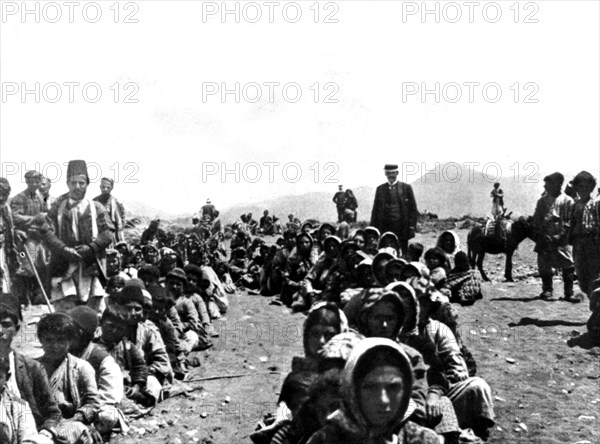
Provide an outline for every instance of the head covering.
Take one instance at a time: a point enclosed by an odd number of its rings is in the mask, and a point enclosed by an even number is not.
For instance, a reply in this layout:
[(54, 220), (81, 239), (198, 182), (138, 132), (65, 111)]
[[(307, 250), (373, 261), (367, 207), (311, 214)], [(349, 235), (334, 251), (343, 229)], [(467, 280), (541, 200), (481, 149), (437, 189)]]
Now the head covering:
[(152, 300), (152, 304), (161, 303), (166, 304), (167, 308), (168, 308), (174, 304), (174, 302), (165, 288), (157, 284), (153, 284), (148, 287), (148, 292)]
[(358, 342), (365, 338), (362, 334), (352, 330), (338, 334), (331, 338), (318, 352), (319, 362), (319, 371), (321, 373), (333, 367), (343, 367), (347, 361), (351, 352)]
[(369, 226), (364, 229), (365, 234), (375, 234), (378, 239), (380, 236), (380, 232), (377, 228), (372, 226)]
[(101, 182), (106, 182), (110, 183), (111, 187), (114, 187), (114, 180), (110, 178), (104, 177), (102, 179), (101, 177)]
[(111, 249), (106, 249), (105, 252), (107, 257), (110, 256), (118, 255), (120, 254), (118, 250), (110, 248)]
[(136, 287), (143, 290), (144, 288), (145, 290), (145, 285), (143, 281), (141, 279), (137, 278), (131, 278), (133, 279), (129, 279), (125, 282), (125, 286), (132, 287)]
[(332, 224), (328, 223), (323, 223), (319, 228), (318, 233), (319, 231), (319, 237), (321, 237), (322, 233), (325, 228), (328, 228), (332, 234), (336, 233), (336, 229), (335, 228)]
[(344, 256), (348, 253), (348, 250), (352, 248), (356, 251), (360, 250), (359, 249), (358, 245), (353, 241), (349, 240), (346, 240), (342, 242), (341, 247), (341, 255)]
[[(445, 232), (441, 233), (436, 242), (436, 247), (437, 247), (441, 248), (444, 252), (453, 256), (454, 255), (459, 251), (461, 250), (460, 241), (458, 234), (452, 231), (443, 231)], [(442, 238), (448, 234), (452, 236), (454, 240), (455, 246), (454, 250), (451, 252), (446, 252), (442, 247)]]
[(371, 428), (362, 410), (360, 403), (359, 389), (358, 385), (367, 372), (373, 369), (376, 365), (384, 362), (399, 369), (402, 375), (403, 383), (402, 397), (397, 411), (386, 428), (392, 433), (397, 430), (409, 405), (413, 380), (412, 368), (408, 357), (399, 344), (391, 340), (383, 338), (367, 338), (356, 344), (351, 353), (345, 366), (342, 377), (342, 391), (345, 411), (349, 418), (360, 430), (363, 435), (367, 437)]
[(356, 327), (360, 333), (369, 337), (370, 333), (368, 330), (368, 319), (371, 309), (377, 304), (381, 302), (391, 302), (396, 305), (401, 312), (402, 319), (398, 326), (398, 330), (392, 333), (394, 338), (398, 335), (404, 319), (404, 308), (398, 293), (389, 290), (380, 288), (375, 291), (369, 291), (363, 296), (361, 308), (359, 309), (358, 322)]
[(394, 255), (387, 251), (382, 251), (378, 253), (377, 253), (373, 259), (372, 264), (373, 269), (377, 269), (381, 264), (383, 261), (387, 260), (389, 261), (395, 259)]
[(412, 333), (417, 327), (419, 312), (419, 307), (417, 297), (415, 291), (411, 286), (404, 282), (394, 282), (385, 287), (385, 291), (391, 291), (397, 293), (403, 306), (404, 314), (404, 319), (400, 330), (399, 335)]
[(0, 312), (1, 316), (10, 316), (18, 327), (22, 319), (22, 313), (21, 308), (18, 297), (10, 293), (2, 293), (0, 296)]
[(564, 181), (564, 177), (560, 172), (556, 172), (551, 174), (544, 177), (544, 181), (561, 184), (562, 185)]
[(6, 178), (2, 177), (0, 177), (0, 190), (10, 193), (11, 189), (9, 182)]
[(143, 276), (146, 275), (154, 277), (157, 279), (161, 278), (160, 277), (160, 272), (157, 266), (146, 264), (148, 265), (144, 265), (139, 269), (137, 274), (138, 278), (142, 279)]
[(596, 180), (593, 175), (586, 171), (581, 171), (581, 172), (577, 174), (574, 178), (572, 182), (573, 187), (577, 187), (578, 186), (582, 183), (587, 182), (591, 183), (594, 188), (596, 185)]
[[(146, 244), (142, 246), (142, 251), (144, 254), (149, 250), (154, 250), (157, 254), (159, 251), (158, 249), (155, 245), (151, 244)], [(156, 221), (152, 221), (153, 224)]]
[(396, 250), (400, 250), (400, 245), (398, 237), (395, 233), (389, 231), (384, 233), (379, 237), (378, 245), (378, 249), (384, 248), (382, 246), (385, 240), (391, 240), (394, 249)]
[(145, 301), (143, 293), (141, 288), (137, 286), (131, 285), (125, 285), (121, 291), (115, 297), (116, 301), (119, 305), (123, 305), (127, 304), (131, 302), (136, 302), (143, 306)]
[(335, 326), (339, 328), (339, 333), (348, 331), (348, 321), (343, 311), (338, 308), (335, 304), (325, 301), (321, 301), (312, 306), (309, 311), (303, 326), (303, 343), (306, 357), (313, 358), (316, 356), (312, 356), (308, 346), (308, 335), (310, 328), (319, 323), (319, 315), (321, 310), (327, 310), (335, 314), (339, 320), (339, 324)]
[(211, 200), (209, 199), (207, 199), (206, 203), (209, 204), (211, 203)]
[(180, 268), (174, 268), (173, 270), (169, 272), (166, 276), (166, 280), (177, 280), (181, 281), (186, 286), (188, 282), (187, 277), (184, 271)]
[(396, 164), (386, 164), (384, 167), (384, 171), (387, 172), (389, 172), (398, 171), (398, 165)]
[(98, 313), (90, 307), (86, 306), (78, 306), (68, 311), (67, 313), (78, 327), (90, 336), (93, 336), (98, 326)]
[(199, 279), (201, 279), (203, 275), (202, 269), (198, 266), (193, 264), (189, 264), (184, 267), (184, 272), (187, 274), (185, 275), (190, 274), (195, 276)]
[(340, 246), (342, 242), (340, 238), (334, 235), (331, 235), (326, 238), (323, 243), (324, 247), (328, 242), (333, 242)]
[(72, 160), (68, 162), (67, 173), (67, 179), (68, 179), (74, 176), (81, 175), (85, 175), (89, 179), (86, 162), (83, 160)]

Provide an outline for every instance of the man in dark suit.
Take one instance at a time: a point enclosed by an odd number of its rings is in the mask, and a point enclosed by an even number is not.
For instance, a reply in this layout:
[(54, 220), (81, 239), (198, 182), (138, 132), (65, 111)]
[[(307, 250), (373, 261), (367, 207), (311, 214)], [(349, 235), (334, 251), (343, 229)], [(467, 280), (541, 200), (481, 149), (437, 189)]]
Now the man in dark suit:
[(406, 253), (408, 245), (408, 240), (414, 237), (417, 223), (418, 211), (412, 187), (408, 184), (398, 181), (398, 165), (387, 164), (384, 169), (388, 182), (377, 187), (371, 217), (371, 225), (379, 229), (382, 233), (390, 231), (397, 235), (400, 241), (400, 245), (402, 250), (402, 254)]

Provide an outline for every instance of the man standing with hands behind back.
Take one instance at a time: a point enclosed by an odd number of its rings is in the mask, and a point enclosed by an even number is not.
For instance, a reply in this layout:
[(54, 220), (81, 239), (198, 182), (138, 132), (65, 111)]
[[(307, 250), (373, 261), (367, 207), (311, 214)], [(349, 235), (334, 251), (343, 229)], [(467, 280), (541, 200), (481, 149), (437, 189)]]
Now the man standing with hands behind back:
[(406, 253), (408, 246), (408, 241), (415, 236), (418, 214), (417, 206), (412, 188), (409, 184), (398, 181), (398, 165), (392, 164), (387, 164), (384, 168), (385, 174), (387, 178), (387, 182), (377, 187), (372, 212), (370, 225), (376, 227), (382, 233), (390, 231), (397, 235), (402, 249), (402, 254)]

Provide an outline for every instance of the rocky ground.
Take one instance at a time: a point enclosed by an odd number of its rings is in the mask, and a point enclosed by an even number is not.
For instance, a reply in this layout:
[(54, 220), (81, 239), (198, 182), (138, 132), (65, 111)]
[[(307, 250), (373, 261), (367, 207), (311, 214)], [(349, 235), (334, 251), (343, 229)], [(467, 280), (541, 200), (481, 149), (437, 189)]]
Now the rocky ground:
[[(493, 282), (484, 284), (484, 299), (469, 307), (458, 307), (462, 336), (478, 363), (478, 375), (486, 379), (492, 388), (498, 421), (490, 437), (489, 443), (600, 443), (600, 347), (567, 347), (567, 340), (585, 329), (585, 322), (589, 315), (587, 302), (575, 305), (561, 301), (539, 301), (540, 282), (535, 276), (535, 258), (531, 241), (525, 241), (515, 256), (514, 283), (503, 283), (504, 256), (487, 257), (485, 266)], [(259, 420), (274, 409), (282, 381), (289, 370), (292, 356), (302, 354), (301, 332), (304, 314), (292, 314), (284, 307), (269, 305), (270, 298), (242, 293), (231, 297), (231, 307), (226, 318), (216, 325), (221, 334), (210, 351), (199, 353), (203, 364), (193, 370), (194, 379), (219, 377), (174, 387), (176, 395), (157, 406), (149, 416), (133, 421), (129, 435), (116, 437), (111, 441), (117, 444), (142, 443), (247, 443)], [(29, 354), (39, 355), (41, 350), (35, 340), (35, 324), (21, 330), (19, 347)], [(432, 231), (417, 236), (417, 240), (432, 247), (439, 232)], [(26, 312), (26, 323), (32, 321), (43, 312), (43, 307)], [(459, 230), (460, 238), (466, 243), (466, 230)], [(563, 295), (558, 280), (556, 297)]]

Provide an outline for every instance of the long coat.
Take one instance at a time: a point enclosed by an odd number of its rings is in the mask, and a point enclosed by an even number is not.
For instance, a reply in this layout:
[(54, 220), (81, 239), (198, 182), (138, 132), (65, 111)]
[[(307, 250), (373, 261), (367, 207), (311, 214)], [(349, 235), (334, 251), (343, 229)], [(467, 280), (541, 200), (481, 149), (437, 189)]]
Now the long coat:
[[(408, 239), (414, 237), (414, 233), (411, 237), (409, 230), (410, 227), (416, 230), (418, 214), (417, 205), (411, 185), (399, 181), (395, 188), (398, 195), (398, 200), (400, 203), (400, 212), (401, 218), (398, 228), (393, 231), (399, 238)], [(384, 230), (385, 222), (389, 222), (389, 215), (385, 214), (385, 196), (386, 190), (389, 185), (387, 182), (377, 187), (373, 206), (370, 225), (375, 227), (382, 231)]]

